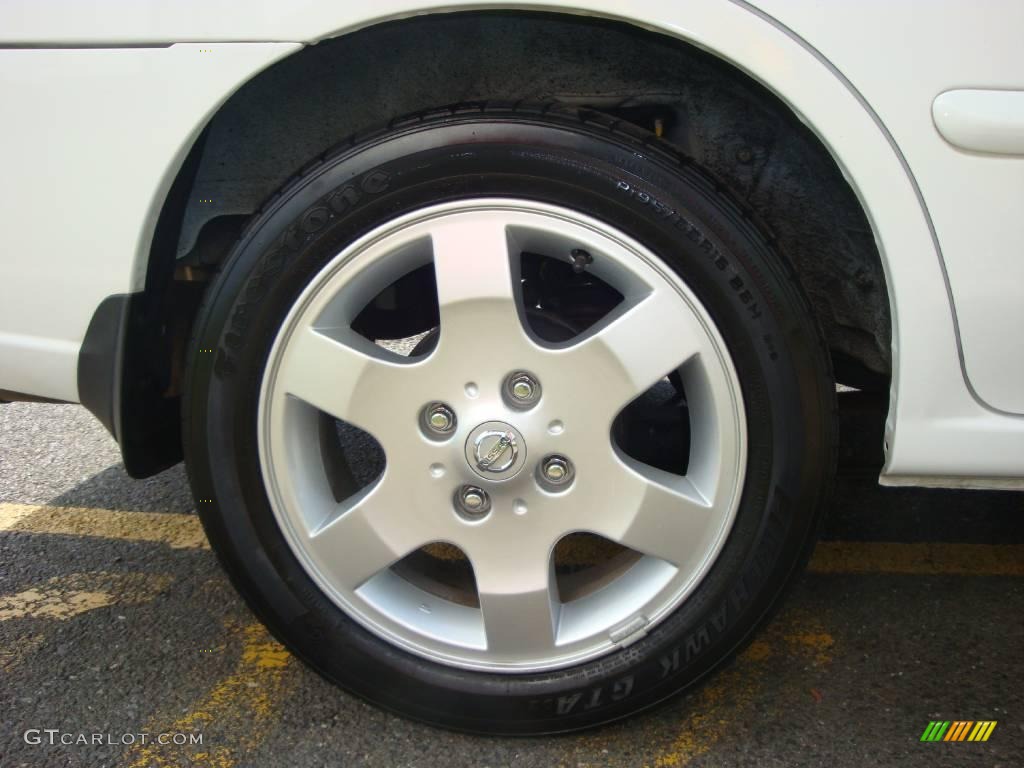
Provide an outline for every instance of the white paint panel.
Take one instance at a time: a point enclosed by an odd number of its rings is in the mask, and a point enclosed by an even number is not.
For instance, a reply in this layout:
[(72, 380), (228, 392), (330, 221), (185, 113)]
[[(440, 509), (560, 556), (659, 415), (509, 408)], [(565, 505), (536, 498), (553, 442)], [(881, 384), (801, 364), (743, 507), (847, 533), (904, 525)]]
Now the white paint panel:
[(140, 289), (156, 218), (173, 177), (209, 115), (241, 82), (273, 61), (302, 46), (294, 44), (224, 44), (212, 46), (180, 45), (164, 48), (107, 50), (0, 50), (0, 103), (4, 112), (0, 128), (0, 228), (4, 233), (0, 264), (0, 389), (77, 401), (77, 352), (96, 307), (108, 295)]

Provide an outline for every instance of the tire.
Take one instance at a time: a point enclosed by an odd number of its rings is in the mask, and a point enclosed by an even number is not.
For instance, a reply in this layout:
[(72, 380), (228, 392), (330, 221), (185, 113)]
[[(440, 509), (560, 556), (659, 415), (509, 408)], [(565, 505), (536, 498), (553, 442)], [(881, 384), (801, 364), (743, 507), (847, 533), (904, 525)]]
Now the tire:
[[(397, 121), (386, 130), (355, 140), (308, 165), (254, 217), (211, 287), (195, 324), (184, 406), (184, 441), (188, 473), (207, 535), (237, 589), (278, 640), (328, 679), (392, 712), (464, 732), (540, 734), (570, 731), (616, 720), (653, 706), (689, 686), (736, 653), (762, 625), (808, 557), (834, 473), (837, 440), (834, 384), (823, 338), (799, 285), (763, 229), (706, 173), (651, 134), (589, 110), (483, 108), (470, 105)], [(695, 578), (675, 591), (655, 620), (644, 615), (607, 634), (610, 648), (581, 647), (578, 659), (530, 650), (519, 668), (514, 641), (506, 655), (491, 653), (506, 641), (488, 636), (485, 649), (446, 661), (444, 645), (418, 647), (407, 630), (375, 625), (369, 608), (354, 609), (324, 586), (331, 582), (287, 522), (308, 513), (287, 509), (287, 494), (269, 481), (272, 454), (275, 449), (264, 413), (273, 413), (273, 383), (286, 375), (289, 324), (297, 321), (340, 253), (390, 223), (437, 205), (469, 210), (481, 199), (520, 201), (534, 212), (563, 210), (622, 234), (624, 247), (656, 254), (647, 264), (691, 303), (685, 311), (724, 352), (717, 362), (702, 352), (708, 381), (736, 380), (737, 491)], [(618, 491), (582, 466), (571, 481), (579, 499)], [(565, 381), (584, 400), (617, 386), (605, 376), (580, 374)], [(504, 525), (505, 485), (481, 481), (495, 505), (487, 519)], [(426, 451), (448, 439), (410, 421), (429, 439), (408, 438), (408, 451)], [(551, 374), (540, 379), (544, 399), (572, 404)], [(643, 356), (686, 335), (667, 322)], [(530, 465), (515, 481), (524, 489), (545, 482)], [(536, 493), (537, 504), (555, 504), (561, 489), (549, 487)], [(360, 416), (391, 407), (366, 398)], [(354, 548), (338, 555), (343, 569), (362, 555)], [(453, 445), (470, 432), (460, 413)], [(701, 438), (699, 414), (690, 414), (689, 433)], [(488, 632), (490, 604), (480, 595), (478, 602)], [(687, 378), (687, 408), (701, 400)], [(305, 462), (286, 483), (304, 483)], [(430, 359), (429, 334), (415, 360)], [(594, 515), (615, 517), (591, 497)], [(468, 471), (445, 458), (448, 474)], [(468, 509), (458, 495), (453, 503), (464, 519)], [(481, 366), (500, 356), (475, 353)], [(518, 411), (508, 406), (502, 415), (512, 424)], [(418, 322), (436, 324), (428, 307)], [(523, 445), (524, 463), (537, 458)]]

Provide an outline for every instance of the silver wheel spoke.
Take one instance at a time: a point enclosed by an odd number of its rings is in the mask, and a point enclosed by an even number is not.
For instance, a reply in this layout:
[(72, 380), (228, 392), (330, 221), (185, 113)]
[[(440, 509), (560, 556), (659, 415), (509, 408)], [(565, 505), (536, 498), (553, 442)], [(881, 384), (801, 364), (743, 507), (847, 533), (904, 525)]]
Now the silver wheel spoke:
[(408, 380), (406, 365), (382, 360), (386, 353), (351, 331), (341, 332), (346, 344), (312, 327), (305, 327), (294, 334), (286, 351), (282, 368), (281, 384), (283, 391), (321, 410), (374, 434), (392, 419), (386, 417), (403, 398)]
[(467, 354), (489, 336), (483, 330), (504, 331), (520, 328), (506, 222), (499, 216), (457, 216), (433, 226), (431, 230), (441, 327), (441, 343)]
[(549, 551), (533, 545), (527, 552), (506, 547), (504, 557), (492, 551), (486, 556), (473, 561), (488, 650), (509, 655), (528, 655), (554, 652), (558, 604)]
[(652, 468), (635, 465), (631, 469), (618, 473), (611, 485), (617, 489), (616, 496), (625, 511), (618, 515), (605, 515), (594, 531), (633, 550), (665, 560), (678, 567), (684, 567), (691, 563), (694, 557), (703, 557), (710, 528), (721, 524), (721, 514), (701, 494), (688, 479)]
[(366, 492), (338, 506), (334, 515), (309, 533), (309, 546), (317, 553), (332, 579), (350, 589), (356, 589), (373, 576), (432, 539), (432, 531), (415, 513), (413, 499), (386, 477)]
[(614, 416), (618, 411), (661, 379), (700, 352), (705, 334), (690, 311), (674, 293), (661, 289), (649, 293), (616, 310), (582, 341), (564, 352), (564, 362), (576, 375), (587, 370), (587, 377), (595, 383), (588, 406), (594, 409), (596, 398)]

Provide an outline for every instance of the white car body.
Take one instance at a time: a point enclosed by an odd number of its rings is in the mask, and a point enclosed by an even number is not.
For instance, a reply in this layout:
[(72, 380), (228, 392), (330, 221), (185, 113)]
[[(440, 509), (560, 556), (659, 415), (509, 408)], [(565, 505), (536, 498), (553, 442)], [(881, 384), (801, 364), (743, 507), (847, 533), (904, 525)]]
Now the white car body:
[[(740, 68), (774, 93), (802, 119), (830, 151), (866, 211), (884, 268), (891, 310), (893, 367), (883, 483), (1009, 487), (1024, 485), (1024, 215), (1024, 55), (1020, 46), (1024, 4), (987, 0), (816, 2), (809, 0), (695, 0), (685, 3), (625, 0), (519, 2), (510, 7), (603, 17), (626, 22), (689, 42)], [(157, 217), (180, 165), (206, 124), (233, 92), (270, 65), (311, 45), (386, 21), (416, 15), (499, 6), (456, 0), (435, 7), (426, 0), (383, 0), (369, 5), (325, 0), (105, 0), (0, 3), (0, 101), (3, 105), (0, 210), (4, 241), (0, 287), (0, 390), (76, 402), (79, 353), (91, 318), (104, 297), (142, 290)]]

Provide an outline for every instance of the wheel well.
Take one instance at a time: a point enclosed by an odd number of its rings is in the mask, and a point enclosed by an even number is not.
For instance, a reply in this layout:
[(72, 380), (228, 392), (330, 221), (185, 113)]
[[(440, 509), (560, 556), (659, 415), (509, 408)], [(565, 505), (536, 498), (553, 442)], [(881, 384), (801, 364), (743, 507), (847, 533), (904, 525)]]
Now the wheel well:
[[(401, 115), (464, 101), (554, 101), (601, 110), (646, 127), (670, 141), (717, 176), (769, 228), (779, 251), (790, 261), (815, 310), (829, 346), (838, 381), (863, 389), (886, 390), (890, 373), (890, 311), (882, 266), (866, 215), (828, 150), (785, 104), (749, 76), (725, 62), (684, 42), (618, 22), (547, 13), (478, 12), (424, 16), (383, 24), (311, 46), (274, 65), (241, 88), (217, 111), (194, 150), (199, 159), (184, 203), (169, 201), (162, 217), (180, 223), (175, 234), (154, 245), (149, 274), (177, 275), (177, 281), (147, 280), (172, 292), (183, 282), (202, 281), (214, 273), (248, 218), (301, 167), (348, 135), (378, 127)], [(166, 339), (162, 397), (175, 396), (183, 343)], [(162, 326), (188, 332), (173, 301), (151, 297), (151, 305), (166, 307), (177, 319)]]

